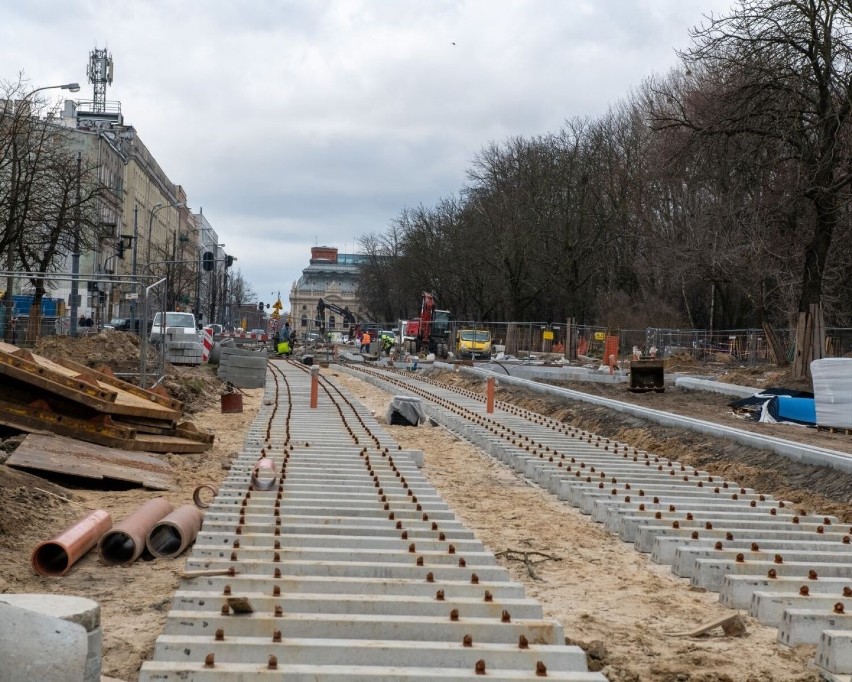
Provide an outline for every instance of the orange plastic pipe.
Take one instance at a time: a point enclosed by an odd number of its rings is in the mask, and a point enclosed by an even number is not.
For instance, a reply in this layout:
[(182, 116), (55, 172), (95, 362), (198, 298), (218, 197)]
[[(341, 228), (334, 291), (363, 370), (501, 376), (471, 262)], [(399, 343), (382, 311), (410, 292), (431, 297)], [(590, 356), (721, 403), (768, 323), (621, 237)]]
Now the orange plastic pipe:
[(201, 527), (204, 513), (193, 505), (183, 505), (156, 523), (147, 536), (146, 541), (147, 548), (154, 556), (173, 558), (179, 556), (196, 537)]
[(173, 511), (172, 505), (164, 498), (160, 497), (149, 500), (105, 534), (101, 538), (98, 544), (98, 549), (101, 560), (107, 565), (130, 564), (138, 558), (146, 547), (145, 542), (147, 535), (156, 523), (168, 514)]
[(51, 540), (45, 541), (36, 546), (31, 555), (31, 563), (34, 570), (39, 574), (45, 576), (64, 576), (76, 562), (85, 555), (112, 526), (112, 521), (107, 511), (97, 510), (69, 526)]
[(276, 480), (275, 463), (272, 459), (263, 457), (257, 460), (253, 469), (251, 477), (251, 484), (252, 488), (263, 491), (270, 490), (274, 487)]
[(493, 413), (494, 409), (494, 393), (495, 381), (494, 377), (488, 377), (486, 387), (487, 388), (486, 397), (487, 400), (486, 405), (487, 413), (489, 414)]

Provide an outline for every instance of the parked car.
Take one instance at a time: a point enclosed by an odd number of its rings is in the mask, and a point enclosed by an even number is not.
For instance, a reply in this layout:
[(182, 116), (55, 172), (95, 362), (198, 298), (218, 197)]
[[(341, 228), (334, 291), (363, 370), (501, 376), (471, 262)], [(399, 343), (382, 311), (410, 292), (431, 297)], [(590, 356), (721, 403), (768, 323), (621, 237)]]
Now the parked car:
[[(112, 329), (120, 331), (131, 331), (131, 318), (112, 318), (108, 323), (103, 325), (103, 329)], [(135, 321), (135, 328), (137, 332), (141, 324), (141, 320), (137, 318)]]
[(192, 313), (183, 312), (169, 311), (164, 314), (165, 319), (162, 312), (157, 312), (154, 317), (152, 323), (149, 340), (152, 344), (161, 341), (166, 329), (171, 328), (182, 329), (187, 340), (198, 341), (198, 330), (196, 326), (195, 318)]

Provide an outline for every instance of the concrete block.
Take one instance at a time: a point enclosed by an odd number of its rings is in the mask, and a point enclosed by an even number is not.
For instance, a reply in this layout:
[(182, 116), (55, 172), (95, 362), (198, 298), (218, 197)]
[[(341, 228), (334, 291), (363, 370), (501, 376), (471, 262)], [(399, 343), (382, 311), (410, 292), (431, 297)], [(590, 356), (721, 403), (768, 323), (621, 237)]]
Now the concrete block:
[(69, 680), (82, 680), (86, 682), (99, 682), (101, 667), (101, 646), (100, 607), (95, 601), (73, 596), (42, 594), (1, 594), (0, 599), (0, 616), (5, 632), (14, 633), (14, 637), (0, 637), (0, 682), (17, 682), (21, 680), (38, 680), (42, 682), (65, 682)]
[(824, 671), (833, 675), (852, 675), (852, 631), (844, 630), (825, 630), (821, 633), (817, 648), (815, 660), (816, 665)]
[(847, 630), (852, 628), (852, 614), (834, 612), (832, 608), (815, 610), (809, 609), (789, 609), (784, 611), (778, 634), (778, 641), (788, 646), (795, 646), (801, 644), (817, 644), (823, 630)]
[(799, 576), (780, 576), (773, 579), (766, 576), (742, 575), (725, 575), (720, 591), (720, 602), (729, 608), (736, 609), (749, 609), (755, 591), (778, 592), (798, 592), (802, 585), (807, 585), (811, 594), (842, 594), (843, 588), (848, 586), (852, 589), (852, 581), (844, 578), (834, 578), (820, 577), (816, 579), (803, 578)]

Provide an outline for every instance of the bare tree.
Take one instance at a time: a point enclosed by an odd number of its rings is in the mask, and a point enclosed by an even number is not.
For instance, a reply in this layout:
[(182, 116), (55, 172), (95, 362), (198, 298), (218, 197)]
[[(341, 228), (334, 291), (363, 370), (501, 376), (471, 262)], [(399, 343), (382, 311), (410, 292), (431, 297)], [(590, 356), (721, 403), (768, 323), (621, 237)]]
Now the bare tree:
[(664, 105), (653, 111), (653, 123), (659, 129), (679, 125), (692, 131), (697, 141), (716, 136), (741, 139), (744, 149), (770, 167), (782, 169), (792, 162), (796, 167), (795, 191), (811, 210), (789, 213), (796, 218), (795, 231), (806, 235), (802, 256), (795, 375), (804, 377), (809, 371), (809, 361), (822, 356), (823, 289), (835, 235), (848, 203), (852, 172), (848, 144), (850, 107), (852, 103), (852, 5), (842, 0), (743, 0), (729, 15), (710, 18), (707, 24), (693, 31), (694, 46), (681, 55), (686, 66), (683, 88), (660, 87)]

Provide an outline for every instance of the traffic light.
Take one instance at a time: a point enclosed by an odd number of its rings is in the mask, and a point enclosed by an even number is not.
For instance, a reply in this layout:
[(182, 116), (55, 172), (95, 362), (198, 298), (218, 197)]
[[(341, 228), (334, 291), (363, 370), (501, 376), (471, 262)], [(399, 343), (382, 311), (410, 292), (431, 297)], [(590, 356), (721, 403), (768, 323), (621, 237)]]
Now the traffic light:
[(258, 310), (261, 312), (263, 312), (264, 308), (264, 304), (263, 302), (259, 302), (258, 305)]
[(208, 272), (214, 270), (215, 257), (212, 252), (206, 251), (203, 255), (203, 262), (202, 264), (203, 270)]
[(233, 264), (234, 258), (232, 255), (227, 255), (226, 258), (226, 268), (230, 268)]
[(119, 238), (117, 242), (117, 247), (116, 245), (117, 253), (117, 257), (123, 260), (124, 256), (124, 252), (126, 247), (124, 239)]

